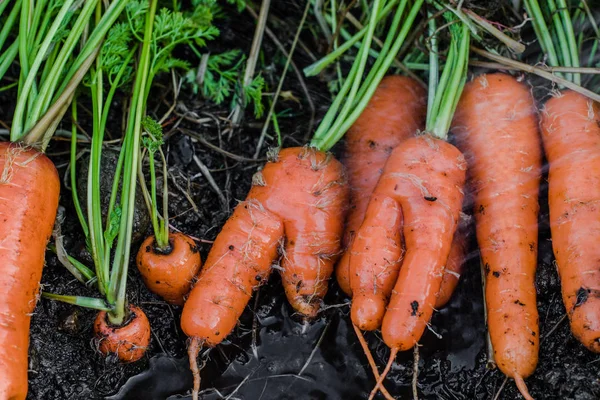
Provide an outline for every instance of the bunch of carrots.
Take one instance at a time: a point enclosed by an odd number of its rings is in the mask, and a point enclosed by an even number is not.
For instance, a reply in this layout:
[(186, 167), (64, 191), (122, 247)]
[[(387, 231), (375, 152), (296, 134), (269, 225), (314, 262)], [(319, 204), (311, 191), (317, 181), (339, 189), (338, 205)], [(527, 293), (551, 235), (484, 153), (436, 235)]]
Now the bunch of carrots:
[[(71, 257), (56, 243), (56, 253), (79, 281), (97, 286), (101, 298), (42, 293), (44, 297), (99, 310), (94, 327), (99, 352), (116, 353), (123, 363), (141, 359), (150, 341), (150, 324), (142, 310), (126, 301), (126, 284), (131, 248), (136, 187), (140, 185), (155, 233), (140, 246), (135, 262), (148, 288), (171, 304), (182, 306), (181, 327), (189, 338), (188, 351), (194, 379), (193, 398), (198, 399), (201, 381), (196, 359), (202, 348), (218, 346), (233, 330), (255, 290), (267, 281), (274, 264), (280, 263), (282, 284), (292, 308), (307, 321), (318, 315), (333, 272), (343, 292), (352, 297), (351, 320), (362, 344), (362, 331), (380, 330), (391, 354), (382, 374), (368, 354), (376, 381), (370, 399), (380, 392), (392, 399), (383, 384), (397, 353), (417, 346), (434, 313), (448, 302), (462, 275), (472, 213), (483, 268), (487, 322), (494, 361), (527, 400), (532, 398), (524, 381), (537, 367), (540, 336), (535, 285), (538, 239), (539, 189), (544, 153), (549, 163), (549, 203), (553, 248), (562, 284), (563, 299), (574, 336), (589, 349), (600, 354), (600, 271), (596, 246), (600, 233), (599, 199), (600, 111), (596, 95), (581, 87), (580, 49), (585, 37), (575, 35), (572, 18), (565, 1), (523, 1), (549, 65), (576, 69), (558, 74), (534, 70), (563, 87), (539, 110), (527, 85), (507, 73), (480, 74), (467, 83), (470, 50), (512, 68), (528, 70), (524, 64), (474, 47), (482, 30), (510, 42), (501, 32), (467, 9), (438, 0), (373, 0), (367, 24), (324, 58), (305, 69), (306, 76), (315, 76), (355, 46), (358, 52), (329, 109), (308, 145), (269, 152), (269, 161), (252, 177), (252, 188), (221, 229), (203, 265), (194, 239), (169, 230), (167, 174), (161, 123), (145, 115), (154, 77), (177, 66), (170, 55), (176, 44), (207, 38), (216, 33), (158, 8), (158, 0), (142, 3), (86, 1), (73, 21), (69, 13), (74, 0), (49, 11), (18, 0), (9, 11), (8, 24), (19, 24), (19, 35), (0, 58), (0, 78), (16, 57), (20, 64), (19, 94), (11, 129), (11, 143), (0, 143), (0, 258), (7, 263), (0, 282), (6, 289), (0, 294), (2, 345), (16, 351), (0, 354), (0, 396), (24, 400), (27, 392), (27, 357), (29, 318), (38, 292), (46, 245), (52, 232), (60, 186), (55, 167), (42, 153), (72, 102), (71, 177), (74, 204), (94, 262), (93, 270)], [(127, 122), (106, 216), (101, 211), (99, 181), (105, 128), (116, 91), (132, 80)], [(93, 130), (85, 213), (76, 192), (77, 126), (77, 89), (85, 75), (92, 100)], [(402, 48), (420, 12), (427, 12), (428, 86), (413, 78), (387, 74)], [(158, 210), (156, 157), (163, 167), (162, 212)], [(385, 36), (375, 59), (371, 60), (376, 27), (385, 25)], [(345, 134), (345, 146), (341, 163), (329, 152)], [(52, 40), (64, 24), (72, 24), (68, 36), (54, 47)], [(11, 26), (0, 30), (0, 50), (5, 44)], [(142, 168), (147, 157), (150, 190)], [(182, 24), (177, 34), (168, 31), (178, 21)], [(8, 3), (0, 2), (0, 16)]]

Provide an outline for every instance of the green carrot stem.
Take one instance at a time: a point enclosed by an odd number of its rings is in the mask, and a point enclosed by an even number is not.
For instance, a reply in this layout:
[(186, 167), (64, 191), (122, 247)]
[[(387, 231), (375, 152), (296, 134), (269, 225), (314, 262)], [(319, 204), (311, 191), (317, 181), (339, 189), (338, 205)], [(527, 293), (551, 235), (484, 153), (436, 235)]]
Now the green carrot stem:
[[(325, 119), (321, 124), (311, 143), (311, 145), (321, 150), (328, 150), (335, 145), (344, 134), (357, 119), (366, 107), (377, 87), (392, 63), (403, 44), (413, 23), (423, 4), (424, 0), (416, 0), (409, 10), (401, 30), (387, 54), (380, 53), (380, 57), (385, 57), (383, 61), (364, 92), (361, 90), (364, 95), (356, 101), (352, 108), (352, 112), (344, 118), (342, 123), (335, 129), (323, 129), (323, 126), (327, 127)], [(344, 95), (341, 90), (335, 100), (341, 102)], [(355, 79), (359, 80), (363, 77), (349, 75), (348, 81)], [(325, 131), (320, 135), (316, 134), (320, 131)]]
[(77, 101), (72, 101), (72, 118), (71, 141), (70, 164), (70, 176), (72, 200), (81, 226), (87, 240), (89, 237), (89, 230), (86, 219), (82, 210), (77, 189), (77, 176), (76, 172), (77, 156)]
[(64, 302), (65, 303), (102, 311), (111, 311), (113, 308), (109, 305), (103, 299), (80, 296), (74, 296), (54, 294), (55, 293), (42, 292), (42, 297), (52, 300)]
[[(4, 24), (0, 30), (0, 51), (3, 48), (5, 43), (13, 28), (13, 27), (18, 19), (21, 8), (21, 0), (17, 0), (13, 8), (9, 14)], [(6, 7), (11, 1), (6, 1), (0, 5), (2, 7)], [(14, 42), (18, 44), (18, 39)]]
[(162, 164), (163, 180), (163, 189), (162, 199), (163, 203), (162, 206), (163, 210), (162, 215), (162, 239), (165, 244), (166, 242), (167, 248), (169, 245), (169, 224), (168, 201), (168, 167), (165, 155), (161, 148), (159, 148), (159, 153), (161, 157)]
[(137, 166), (140, 151), (141, 129), (145, 101), (141, 98), (146, 91), (146, 86), (150, 72), (150, 50), (154, 21), (157, 5), (157, 0), (152, 0), (146, 17), (143, 44), (132, 99), (132, 107), (129, 116), (126, 135), (131, 137), (123, 151), (127, 151), (124, 165), (122, 197), (121, 201), (122, 215), (117, 245), (111, 273), (109, 291), (115, 295), (115, 310), (107, 315), (110, 322), (118, 325), (122, 323), (126, 315), (126, 285), (132, 233), (135, 202)]
[[(303, 69), (304, 74), (308, 77), (317, 75), (324, 69), (334, 62), (356, 43), (362, 39), (367, 32), (367, 27), (364, 27), (348, 40), (326, 56), (305, 68)], [(386, 4), (378, 15), (377, 22), (381, 21), (384, 18), (391, 12), (393, 8), (400, 0), (393, 0)]]

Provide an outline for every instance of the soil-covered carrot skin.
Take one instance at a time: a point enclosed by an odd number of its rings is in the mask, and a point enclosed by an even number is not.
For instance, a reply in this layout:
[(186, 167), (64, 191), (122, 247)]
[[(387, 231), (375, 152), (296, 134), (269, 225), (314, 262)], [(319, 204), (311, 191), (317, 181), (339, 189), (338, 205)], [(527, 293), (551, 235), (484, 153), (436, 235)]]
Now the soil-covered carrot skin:
[(98, 351), (105, 355), (112, 354), (116, 354), (120, 361), (125, 363), (134, 362), (143, 357), (150, 342), (151, 333), (149, 322), (144, 312), (139, 308), (129, 304), (129, 318), (123, 326), (112, 326), (107, 319), (107, 313), (103, 311), (99, 312), (94, 323), (94, 330)]
[(411, 137), (418, 131), (424, 129), (426, 109), (426, 91), (419, 83), (411, 78), (393, 75), (385, 77), (376, 90), (367, 107), (345, 136), (345, 149), (342, 161), (347, 170), (350, 189), (350, 207), (346, 221), (343, 244), (346, 250), (336, 267), (336, 280), (346, 294), (351, 295), (349, 260), (349, 253), (354, 235), (362, 223), (370, 198), (388, 158), (394, 148), (403, 141)]
[(538, 196), (541, 168), (541, 144), (534, 101), (528, 87), (509, 75), (501, 74), (480, 75), (465, 86), (453, 123), (453, 130), (458, 146), (464, 153), (469, 166), (470, 187), (473, 192), (477, 239), (486, 275), (486, 300), (488, 316), (488, 326), (496, 363), (503, 373), (510, 377), (527, 377), (533, 373), (538, 362), (539, 338), (538, 313), (536, 303), (535, 274), (537, 264), (538, 232)]
[(369, 216), (356, 233), (350, 253), (350, 279), (353, 296), (351, 311), (352, 323), (362, 330), (374, 330), (380, 327), (387, 304), (398, 275), (403, 255), (403, 250), (401, 233), (402, 217), (399, 204), (395, 199), (384, 196), (373, 195), (370, 201), (365, 215)]
[(600, 105), (577, 93), (570, 91), (564, 91), (559, 95), (547, 101), (541, 113), (541, 122), (543, 142), (549, 166), (549, 207), (553, 249), (556, 259), (561, 282), (563, 299), (574, 336), (591, 351), (600, 352), (600, 248), (599, 244), (600, 238)]
[(192, 238), (179, 232), (169, 233), (169, 249), (164, 253), (157, 249), (154, 235), (149, 237), (141, 245), (136, 258), (136, 263), (141, 274), (143, 281), (150, 291), (160, 296), (166, 301), (174, 305), (184, 305), (184, 296), (189, 293), (193, 280), (201, 268), (201, 257), (197, 246)]
[[(395, 148), (387, 162), (383, 173), (374, 191), (374, 196), (385, 196), (395, 199), (400, 206), (403, 216), (403, 233), (406, 245), (406, 252), (382, 325), (383, 339), (390, 348), (401, 351), (412, 348), (419, 340), (432, 315), (442, 280), (444, 266), (447, 261), (462, 205), (466, 165), (463, 156), (457, 148), (442, 140), (426, 134), (406, 140)], [(363, 224), (369, 224), (374, 215), (367, 215)]]
[(269, 212), (257, 200), (251, 199), (239, 204), (218, 235), (210, 251), (203, 268), (184, 306), (181, 321), (181, 327), (187, 336), (198, 339), (206, 346), (216, 346), (232, 331), (250, 299), (253, 291), (266, 281), (270, 273), (272, 262), (276, 259), (283, 234), (283, 224), (278, 217)]
[(253, 177), (253, 186), (245, 201), (238, 206), (217, 237), (209, 254), (204, 267), (184, 307), (182, 317), (182, 328), (187, 335), (198, 340), (207, 346), (216, 346), (231, 332), (251, 297), (252, 291), (268, 278), (272, 264), (278, 259), (278, 251), (283, 243), (282, 280), (288, 299), (296, 311), (308, 317), (315, 316), (320, 306), (339, 251), (347, 199), (346, 181), (342, 165), (328, 154), (306, 147), (283, 149), (274, 161), (267, 163), (262, 171)]
[(37, 301), (44, 260), (46, 245), (51, 235), (58, 206), (60, 183), (56, 169), (53, 164), (46, 156), (34, 149), (18, 144), (0, 143), (0, 256), (2, 272), (0, 278), (0, 399), (26, 399), (28, 384), (27, 376), (30, 317)]

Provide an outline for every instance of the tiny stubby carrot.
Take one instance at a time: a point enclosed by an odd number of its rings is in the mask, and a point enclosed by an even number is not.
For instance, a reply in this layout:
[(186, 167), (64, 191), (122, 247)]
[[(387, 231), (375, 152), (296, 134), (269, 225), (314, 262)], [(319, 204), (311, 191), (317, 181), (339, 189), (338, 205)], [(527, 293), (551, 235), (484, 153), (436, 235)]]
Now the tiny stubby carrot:
[(116, 354), (120, 361), (127, 363), (137, 361), (143, 357), (150, 342), (150, 325), (147, 317), (143, 311), (139, 308), (130, 304), (128, 308), (129, 315), (125, 323), (120, 326), (112, 326), (107, 319), (107, 313), (104, 311), (99, 312), (94, 323), (95, 342), (96, 342), (98, 351), (105, 355), (112, 354)]
[(201, 268), (201, 258), (198, 247), (192, 238), (179, 232), (170, 232), (169, 237), (169, 246), (163, 251), (156, 248), (154, 236), (149, 236), (141, 245), (136, 258), (136, 263), (146, 286), (154, 293), (158, 295), (171, 304), (176, 305), (184, 305), (184, 296), (189, 293), (193, 280)]
[(529, 396), (523, 379), (534, 373), (538, 360), (539, 338), (538, 314), (536, 300), (535, 273), (537, 265), (538, 231), (538, 197), (542, 155), (536, 108), (529, 88), (509, 75), (496, 73), (479, 76), (466, 85), (456, 111), (453, 128), (457, 143), (465, 155), (469, 166), (470, 184), (473, 192), (477, 239), (486, 276), (486, 288), (485, 295), (488, 317), (487, 322), (496, 364), (505, 375), (514, 379), (523, 395)]
[(253, 290), (266, 281), (280, 249), (282, 253), (282, 281), (288, 299), (296, 311), (307, 317), (313, 317), (317, 314), (327, 287), (340, 246), (347, 196), (346, 178), (341, 164), (329, 154), (308, 147), (282, 149), (278, 155), (253, 177), (253, 185), (245, 201), (239, 204), (217, 237), (209, 253), (205, 265), (184, 306), (181, 321), (182, 329), (191, 340), (189, 348), (190, 365), (195, 377), (193, 396), (197, 398), (199, 387), (199, 374), (195, 360), (201, 346), (215, 346), (230, 334), (251, 297)]
[(553, 249), (561, 281), (563, 299), (573, 335), (592, 352), (600, 353), (600, 250), (598, 244), (600, 237), (600, 148), (600, 106), (595, 102), (573, 91), (564, 91), (547, 101), (541, 112), (541, 122), (543, 143), (549, 165), (549, 201), (550, 221)]
[(0, 342), (2, 350), (0, 354), (0, 398), (5, 399), (25, 400), (27, 393), (28, 350), (30, 318), (37, 301), (44, 260), (46, 245), (51, 235), (58, 206), (60, 183), (56, 169), (53, 164), (45, 155), (34, 149), (18, 143), (0, 143), (0, 325)]
[(395, 75), (384, 77), (364, 111), (345, 135), (345, 147), (342, 162), (346, 168), (350, 190), (350, 207), (346, 221), (343, 243), (346, 250), (336, 266), (336, 280), (346, 294), (351, 295), (352, 291), (350, 280), (350, 250), (356, 233), (362, 224), (370, 198), (388, 158), (394, 148), (400, 143), (424, 128), (426, 108), (426, 92), (422, 85), (412, 78)]

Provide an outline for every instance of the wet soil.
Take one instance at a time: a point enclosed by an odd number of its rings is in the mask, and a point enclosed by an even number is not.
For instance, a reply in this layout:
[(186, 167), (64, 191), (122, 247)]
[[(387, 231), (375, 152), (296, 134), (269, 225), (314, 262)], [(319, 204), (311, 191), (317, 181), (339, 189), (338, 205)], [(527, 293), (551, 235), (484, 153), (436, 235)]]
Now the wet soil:
[[(328, 306), (316, 320), (306, 323), (291, 313), (276, 271), (267, 285), (254, 296), (235, 330), (223, 344), (205, 354), (202, 382), (203, 399), (365, 399), (375, 382), (366, 359), (350, 325), (348, 300), (333, 281), (325, 301)], [(180, 308), (168, 305), (146, 290), (132, 261), (129, 273), (128, 300), (144, 309), (152, 325), (152, 339), (146, 357), (136, 363), (123, 365), (113, 358), (102, 358), (95, 349), (92, 340), (92, 328), (95, 312), (47, 300), (39, 301), (32, 319), (29, 370), (29, 400), (98, 399), (141, 400), (188, 399), (191, 382), (186, 353), (186, 338), (179, 327)], [(503, 385), (504, 377), (500, 371), (486, 369), (485, 329), (478, 255), (473, 242), (466, 272), (451, 302), (435, 315), (421, 342), (418, 381), (420, 399), (493, 399)], [(203, 258), (231, 209), (247, 193), (252, 175), (261, 163), (235, 161), (208, 147), (179, 130), (167, 132), (168, 164), (172, 182), (169, 207), (173, 226), (199, 239)], [(589, 352), (571, 336), (560, 296), (560, 283), (553, 262), (546, 202), (547, 185), (544, 179), (541, 195), (539, 262), (536, 280), (542, 340), (539, 365), (534, 375), (526, 381), (534, 398), (587, 400), (600, 399), (600, 357)], [(244, 127), (230, 136), (225, 123), (196, 124), (183, 119), (180, 126), (192, 130), (209, 142), (239, 156), (253, 157), (261, 126), (247, 117)], [(301, 102), (283, 101), (278, 108), (285, 146), (303, 145), (310, 118), (308, 104), (294, 75), (290, 73), (285, 85)], [(67, 294), (96, 295), (94, 291), (74, 280), (49, 252), (42, 282), (44, 290)], [(398, 355), (386, 382), (387, 389), (399, 398), (412, 398), (413, 352)], [(234, 22), (226, 22), (216, 49), (231, 46), (249, 48), (253, 29), (253, 19), (242, 13)], [(69, 185), (64, 185), (60, 201), (67, 211), (65, 246), (72, 254), (84, 258), (85, 246), (72, 205)], [(271, 27), (280, 31), (288, 47), (301, 11), (295, 3), (285, 1), (274, 5), (273, 13), (284, 21)], [(179, 113), (185, 108), (200, 117), (227, 117), (227, 110), (203, 102), (184, 90), (180, 98)], [(264, 74), (271, 88), (276, 86), (283, 58), (266, 37)], [(326, 83), (316, 79), (306, 81), (321, 117), (330, 101)], [(67, 173), (68, 149), (63, 141), (55, 140), (48, 151), (63, 177)], [(377, 332), (366, 335), (378, 366), (386, 363), (389, 352)], [(9, 100), (15, 91), (0, 92), (0, 120), (8, 122), (12, 112)], [(194, 156), (207, 166), (226, 200), (222, 201), (201, 173)], [(513, 382), (507, 382), (497, 399), (521, 399)], [(300, 50), (294, 59), (301, 68), (311, 63), (308, 54)], [(542, 100), (549, 88), (535, 79), (535, 94)], [(305, 40), (317, 53), (324, 47), (309, 36)], [(154, 112), (159, 117), (169, 106), (158, 100)], [(118, 131), (119, 123), (113, 120), (112, 132)]]

